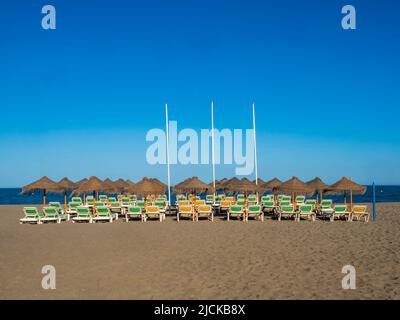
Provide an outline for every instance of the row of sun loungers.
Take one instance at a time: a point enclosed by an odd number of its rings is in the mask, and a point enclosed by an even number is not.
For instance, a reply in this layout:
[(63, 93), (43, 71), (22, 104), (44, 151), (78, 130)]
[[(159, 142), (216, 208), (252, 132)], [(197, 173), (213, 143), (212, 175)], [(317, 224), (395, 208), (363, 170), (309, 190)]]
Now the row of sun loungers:
[[(262, 197), (258, 204), (258, 196), (243, 198), (239, 195), (235, 197), (223, 197), (219, 199), (208, 196), (204, 201), (197, 197), (177, 197), (176, 208), (177, 221), (186, 218), (196, 221), (205, 218), (210, 221), (214, 221), (214, 213), (216, 209), (221, 213), (226, 215), (226, 220), (236, 219), (248, 222), (249, 218), (264, 221), (265, 215), (276, 217), (279, 221), (283, 219), (292, 219), (296, 221), (303, 219), (314, 221), (318, 218), (333, 221), (339, 219), (344, 219), (348, 221), (369, 221), (369, 214), (365, 205), (354, 205), (350, 212), (346, 205), (333, 205), (332, 200), (324, 200), (318, 205), (314, 199), (305, 200), (305, 197), (297, 197), (293, 205), (290, 196), (280, 196), (276, 199), (271, 195)], [(116, 220), (121, 216), (127, 221), (138, 219), (144, 222), (151, 217), (161, 221), (165, 220), (167, 208), (167, 201), (165, 196), (152, 199), (137, 200), (136, 196), (114, 198), (100, 197), (101, 201), (97, 201), (92, 198), (87, 198), (84, 205), (82, 199), (75, 196), (66, 208), (57, 202), (51, 202), (39, 212), (36, 207), (24, 207), (24, 216), (19, 223), (35, 223), (40, 224), (50, 222), (60, 223), (64, 221), (81, 222), (88, 222), (92, 223), (101, 221), (112, 222)]]

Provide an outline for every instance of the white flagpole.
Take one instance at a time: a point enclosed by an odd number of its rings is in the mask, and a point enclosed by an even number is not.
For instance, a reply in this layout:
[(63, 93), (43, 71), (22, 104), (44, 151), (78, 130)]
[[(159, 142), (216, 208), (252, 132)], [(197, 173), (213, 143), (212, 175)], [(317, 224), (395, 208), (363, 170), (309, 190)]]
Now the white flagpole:
[(170, 208), (171, 202), (170, 183), (170, 168), (169, 149), (169, 128), (168, 109), (168, 105), (166, 104), (165, 103), (166, 121), (166, 145), (167, 171), (167, 175), (168, 193), (168, 204)]
[(252, 105), (253, 119), (253, 133), (254, 151), (255, 170), (255, 174), (256, 180), (255, 178), (256, 186), (258, 186), (258, 170), (257, 157), (257, 153), (256, 134), (256, 127), (255, 112), (255, 108), (254, 101)]
[(212, 135), (212, 171), (213, 181), (214, 195), (214, 199), (216, 195), (216, 189), (215, 191), (216, 186), (215, 179), (215, 159), (214, 140), (214, 109), (213, 100), (211, 103), (211, 117)]

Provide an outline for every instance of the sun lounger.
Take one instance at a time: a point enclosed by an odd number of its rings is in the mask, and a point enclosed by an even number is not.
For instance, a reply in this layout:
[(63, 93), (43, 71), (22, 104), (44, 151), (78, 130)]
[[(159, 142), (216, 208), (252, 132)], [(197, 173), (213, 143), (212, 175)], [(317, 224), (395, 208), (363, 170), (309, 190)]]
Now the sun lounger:
[(331, 216), (329, 221), (333, 221), (337, 218), (338, 219), (344, 219), (348, 221), (351, 221), (351, 211), (350, 213), (347, 209), (347, 205), (335, 205), (334, 207), (334, 211)]
[(152, 217), (158, 218), (161, 223), (165, 218), (165, 213), (163, 213), (161, 212), (159, 207), (157, 206), (147, 206), (145, 209), (146, 221), (148, 217), (149, 218), (154, 218)]
[(248, 206), (255, 205), (259, 204), (258, 203), (258, 199), (256, 195), (249, 195), (247, 199), (247, 202)]
[(275, 210), (275, 205), (273, 200), (265, 200), (267, 201), (263, 201), (262, 204), (263, 210), (266, 210), (267, 212), (271, 212)]
[(278, 207), (278, 219), (280, 222), (282, 218), (287, 218), (291, 219), (292, 218), (296, 219), (296, 214), (294, 206), (291, 204), (287, 204), (289, 205), (282, 205)]
[(247, 222), (249, 217), (254, 217), (255, 219), (259, 219), (262, 221), (264, 221), (264, 214), (260, 205), (251, 205), (247, 208), (246, 217)]
[(301, 219), (302, 218), (311, 219), (311, 221), (315, 221), (316, 219), (316, 214), (313, 210), (313, 208), (312, 204), (304, 204), (299, 206), (299, 210), (297, 213), (297, 221), (300, 221)]
[(24, 217), (20, 219), (20, 224), (26, 223), (37, 224), (41, 224), (40, 217), (38, 210), (36, 207), (23, 207)]
[(227, 219), (229, 222), (230, 218), (236, 217), (240, 220), (241, 219), (244, 221), (246, 221), (246, 217), (245, 212), (242, 206), (238, 205), (231, 205), (227, 213)]
[(104, 221), (112, 223), (115, 216), (115, 214), (113, 215), (108, 207), (102, 206), (98, 206), (100, 207), (96, 207), (94, 217), (93, 215), (92, 221), (95, 222), (100, 221)]
[(181, 217), (188, 217), (193, 219), (194, 222), (196, 219), (196, 214), (192, 205), (180, 205), (178, 209), (177, 216), (177, 221), (179, 222)]
[(82, 199), (79, 197), (72, 197), (71, 201), (75, 203), (83, 204), (82, 203)]
[(368, 222), (369, 220), (369, 214), (367, 211), (367, 206), (365, 205), (354, 205), (353, 208), (351, 216), (351, 221), (355, 220), (358, 221), (364, 220), (364, 222)]
[(304, 204), (305, 202), (305, 196), (304, 196), (298, 195), (300, 196), (296, 196), (295, 203), (296, 201), (296, 206), (300, 206)]
[(59, 215), (61, 219), (62, 222), (64, 220), (69, 221), (70, 219), (70, 214), (68, 212), (64, 212), (64, 210), (60, 202), (49, 202), (49, 206), (52, 207), (56, 208), (58, 211)]
[(106, 203), (107, 203), (108, 199), (107, 195), (99, 195), (99, 201)]
[(207, 205), (203, 204), (204, 205), (199, 205), (197, 209), (197, 220), (198, 220), (203, 217), (208, 217), (206, 218), (210, 221), (213, 221), (213, 210), (211, 205)]
[(141, 221), (144, 222), (146, 221), (146, 217), (142, 210), (142, 208), (138, 206), (130, 206), (127, 211), (125, 217), (127, 223), (130, 219), (140, 218)]
[(60, 223), (61, 221), (61, 219), (58, 212), (58, 209), (54, 207), (43, 207), (42, 211), (43, 211), (44, 216), (40, 218), (41, 222), (53, 222)]
[(78, 206), (77, 209), (76, 216), (72, 218), (72, 221), (73, 223), (78, 222), (87, 222), (92, 223), (92, 215), (89, 207), (87, 206)]
[(229, 209), (231, 205), (231, 201), (229, 200), (221, 200), (220, 203), (220, 209), (226, 211), (224, 210), (229, 210)]

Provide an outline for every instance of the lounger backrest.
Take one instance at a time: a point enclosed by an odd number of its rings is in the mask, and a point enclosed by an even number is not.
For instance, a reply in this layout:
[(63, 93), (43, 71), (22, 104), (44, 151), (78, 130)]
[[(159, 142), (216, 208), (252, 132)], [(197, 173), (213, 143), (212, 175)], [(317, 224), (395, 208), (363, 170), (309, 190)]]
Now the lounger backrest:
[(235, 198), (231, 196), (227, 197), (225, 197), (226, 202), (227, 201), (234, 202), (235, 200)]
[(95, 203), (96, 207), (104, 207), (107, 205), (105, 203), (100, 201), (96, 201)]
[(193, 207), (190, 205), (184, 205), (179, 207), (179, 212), (184, 213), (192, 213), (193, 211)]
[(43, 209), (43, 213), (47, 216), (54, 216), (58, 215), (58, 211), (57, 208), (53, 207), (44, 207)]
[(206, 198), (207, 201), (214, 201), (214, 196), (212, 195), (207, 195)]
[(178, 202), (178, 206), (185, 206), (189, 205), (189, 201), (187, 200), (179, 200)]
[(282, 198), (283, 201), (291, 201), (291, 196), (286, 196), (285, 194)]
[(321, 206), (324, 207), (328, 207), (332, 206), (332, 200), (328, 199), (329, 200), (324, 200), (321, 202)]
[(115, 202), (118, 200), (114, 197), (109, 197), (108, 199), (111, 204), (111, 202)]
[(290, 204), (291, 205), (285, 205), (281, 206), (281, 211), (284, 212), (288, 213), (288, 212), (292, 213), (290, 212), (294, 212), (294, 206)]
[(308, 199), (304, 202), (307, 204), (316, 205), (316, 200), (314, 199)]
[(109, 208), (105, 207), (96, 207), (96, 213), (99, 215), (109, 215), (110, 213), (110, 212)]
[(161, 208), (163, 208), (165, 205), (164, 201), (156, 201), (155, 204), (155, 206), (157, 206)]
[(308, 213), (312, 212), (313, 206), (309, 204), (305, 204), (307, 205), (301, 205), (300, 208), (300, 212), (304, 213)]
[(201, 205), (205, 205), (206, 204), (205, 200), (197, 200), (197, 202), (196, 200), (194, 204), (197, 206)]
[(230, 211), (233, 212), (239, 212), (243, 211), (243, 207), (239, 205), (234, 205), (230, 206)]
[(273, 207), (274, 206), (274, 202), (272, 201), (263, 201), (263, 205), (267, 207)]
[(128, 209), (129, 213), (131, 213), (140, 214), (142, 210), (142, 208), (137, 206), (130, 206)]
[(88, 207), (78, 206), (77, 209), (77, 213), (78, 215), (82, 215), (87, 216), (85, 215), (90, 215), (90, 211)]
[(60, 202), (49, 202), (49, 204), (48, 205), (52, 207), (59, 208), (57, 209), (61, 208), (61, 206)]
[(76, 208), (81, 205), (81, 203), (75, 202), (71, 202), (68, 204), (69, 208)]
[(38, 209), (35, 207), (25, 207), (24, 206), (23, 211), (26, 217), (27, 216), (34, 216), (34, 217), (38, 216)]
[(212, 207), (209, 205), (201, 205), (198, 207), (198, 211), (201, 212), (210, 212), (212, 211)]
[(160, 212), (160, 208), (157, 206), (147, 206), (146, 208), (146, 212), (149, 213), (158, 213)]
[(136, 203), (137, 206), (144, 207), (144, 201), (142, 200), (138, 200)]
[(305, 196), (296, 196), (296, 202), (299, 203), (306, 201), (305, 200)]
[(241, 200), (245, 198), (245, 195), (243, 194), (238, 194), (236, 198), (237, 200), (241, 199)]
[(346, 212), (347, 210), (347, 206), (345, 205), (335, 205), (334, 208), (335, 212), (339, 213), (343, 212)]
[(107, 201), (107, 195), (99, 195), (99, 199), (102, 201)]
[(279, 202), (279, 206), (287, 206), (291, 204), (291, 202), (289, 201), (283, 200)]
[(251, 205), (250, 207), (249, 205), (248, 211), (251, 213), (256, 213), (261, 211), (261, 207), (258, 205)]
[(362, 205), (357, 205), (353, 206), (353, 212), (356, 213), (366, 213), (367, 207), (368, 206)]
[(236, 204), (242, 206), (246, 205), (245, 204), (245, 201), (243, 200), (240, 200), (236, 201)]
[(137, 200), (137, 196), (135, 195), (130, 195), (129, 197), (130, 201), (136, 201)]
[(231, 205), (231, 201), (229, 200), (221, 200), (220, 205), (223, 206), (229, 207)]
[(111, 203), (109, 204), (111, 208), (119, 208), (120, 207), (119, 202), (115, 202), (117, 201), (113, 202), (109, 202)]
[(72, 197), (71, 201), (72, 199), (72, 202), (75, 202), (82, 203), (82, 199), (79, 197)]

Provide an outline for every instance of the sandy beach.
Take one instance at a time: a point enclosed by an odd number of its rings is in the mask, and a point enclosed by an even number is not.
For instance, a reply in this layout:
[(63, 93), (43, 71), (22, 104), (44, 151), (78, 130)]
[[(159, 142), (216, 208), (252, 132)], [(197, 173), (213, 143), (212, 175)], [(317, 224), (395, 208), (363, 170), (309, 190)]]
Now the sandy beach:
[[(203, 221), (196, 223), (189, 221), (177, 222), (168, 216), (165, 222), (150, 221), (145, 223), (136, 221), (127, 223), (121, 220), (111, 224), (77, 224), (67, 223), (47, 225), (19, 225), (19, 219), (22, 215), (22, 206), (0, 206), (0, 299), (400, 299), (400, 252), (398, 248), (400, 241), (400, 203), (377, 204), (378, 223), (343, 222), (271, 221), (228, 222), (217, 219), (214, 223)], [(341, 286), (343, 265), (354, 265), (357, 273), (357, 290), (343, 290)], [(53, 265), (56, 269), (56, 290), (44, 290), (41, 286), (42, 275), (41, 270), (43, 265)]]

